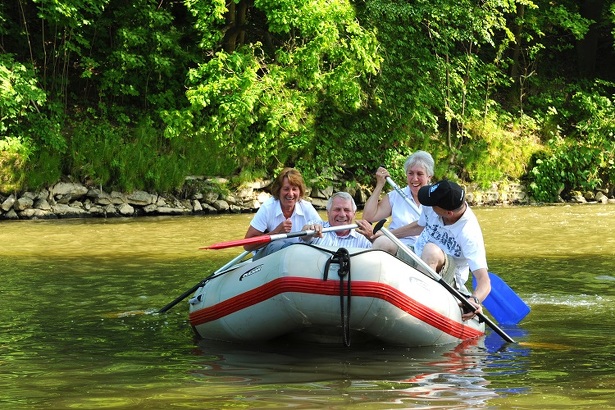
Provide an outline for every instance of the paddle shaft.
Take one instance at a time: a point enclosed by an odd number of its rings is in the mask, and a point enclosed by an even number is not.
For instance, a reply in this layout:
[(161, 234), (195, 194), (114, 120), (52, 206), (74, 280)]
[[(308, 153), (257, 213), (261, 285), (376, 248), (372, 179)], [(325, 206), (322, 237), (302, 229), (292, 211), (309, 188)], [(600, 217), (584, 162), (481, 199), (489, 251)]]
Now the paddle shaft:
[[(306, 230), (281, 234), (262, 235), (244, 239), (222, 242), (199, 248), (200, 249), (222, 249), (232, 247), (259, 244), (266, 244), (275, 240), (291, 238), (314, 235), (317, 232), (314, 230)], [(347, 225), (333, 226), (321, 229), (323, 233), (335, 231), (340, 231), (354, 229), (359, 226), (356, 224), (349, 224)]]
[(407, 203), (410, 207), (415, 213), (418, 218), (420, 216), (420, 212), (415, 203), (410, 200), (410, 199), (405, 193), (390, 177), (386, 177), (386, 181), (393, 187), (396, 192), (398, 192)]
[(511, 343), (515, 343), (515, 341), (509, 336), (492, 321), (482, 313), (476, 311), (476, 309), (467, 299), (467, 298), (456, 289), (449, 284), (425, 262), (419, 257), (396, 237), (386, 228), (382, 226), (381, 230), (384, 234), (417, 263), (421, 267), (432, 276), (432, 278), (442, 285), (466, 307), (470, 309), (493, 330), (505, 340)]
[[(293, 232), (284, 234), (280, 234), (268, 235), (271, 237), (271, 241), (281, 239), (292, 238), (297, 237), (314, 235), (316, 232), (316, 230), (304, 230), (306, 231)], [(327, 227), (322, 229), (322, 233), (347, 230), (358, 228), (358, 224), (348, 224), (346, 225), (333, 226)]]
[(249, 251), (243, 251), (242, 253), (214, 272), (207, 278), (204, 279), (191, 288), (186, 291), (181, 295), (171, 302), (159, 310), (158, 313), (164, 313), (176, 305), (181, 301), (193, 293), (199, 288), (203, 286), (209, 279), (211, 277), (229, 268), (239, 262), (251, 252)]

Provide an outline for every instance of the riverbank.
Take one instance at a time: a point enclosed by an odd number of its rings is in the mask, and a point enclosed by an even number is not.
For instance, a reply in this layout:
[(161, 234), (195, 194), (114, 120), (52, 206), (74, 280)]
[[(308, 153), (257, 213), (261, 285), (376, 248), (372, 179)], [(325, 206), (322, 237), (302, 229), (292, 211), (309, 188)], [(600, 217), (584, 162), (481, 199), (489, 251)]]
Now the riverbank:
[[(179, 193), (165, 195), (140, 191), (125, 193), (112, 191), (108, 192), (96, 187), (90, 187), (74, 182), (60, 182), (49, 188), (38, 192), (25, 192), (20, 194), (0, 195), (0, 220), (42, 219), (101, 217), (105, 218), (168, 215), (216, 214), (225, 213), (247, 213), (256, 212), (263, 202), (270, 197), (269, 188), (270, 180), (255, 181), (244, 185), (239, 189), (231, 192), (227, 189), (228, 181), (223, 178), (188, 177), (184, 187)], [(528, 197), (525, 188), (520, 184), (507, 182), (493, 185), (489, 190), (481, 190), (474, 186), (465, 185), (467, 202), (472, 206), (493, 205), (525, 205), (533, 203)], [(328, 199), (336, 189), (332, 186), (325, 189), (310, 189), (307, 198), (318, 210), (324, 210)], [(578, 193), (567, 202), (580, 203), (594, 202), (599, 203), (615, 202), (615, 199), (607, 197), (606, 193), (599, 191), (593, 193)], [(360, 187), (356, 189), (347, 189), (361, 210), (373, 187)]]

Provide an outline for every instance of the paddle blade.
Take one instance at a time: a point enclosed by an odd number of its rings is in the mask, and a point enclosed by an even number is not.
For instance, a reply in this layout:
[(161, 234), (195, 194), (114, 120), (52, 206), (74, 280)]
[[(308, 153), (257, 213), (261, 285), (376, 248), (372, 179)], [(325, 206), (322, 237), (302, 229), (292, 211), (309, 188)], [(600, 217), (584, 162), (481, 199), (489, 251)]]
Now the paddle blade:
[(266, 244), (272, 241), (271, 235), (263, 235), (254, 237), (237, 240), (228, 241), (216, 243), (211, 245), (198, 248), (201, 249), (223, 249), (233, 247), (249, 245), (258, 244)]
[[(516, 325), (530, 312), (530, 308), (500, 277), (490, 271), (489, 274), (491, 285), (491, 291), (487, 297), (483, 302), (484, 306), (499, 324), (506, 325)], [(476, 287), (476, 279), (473, 277), (473, 286)]]

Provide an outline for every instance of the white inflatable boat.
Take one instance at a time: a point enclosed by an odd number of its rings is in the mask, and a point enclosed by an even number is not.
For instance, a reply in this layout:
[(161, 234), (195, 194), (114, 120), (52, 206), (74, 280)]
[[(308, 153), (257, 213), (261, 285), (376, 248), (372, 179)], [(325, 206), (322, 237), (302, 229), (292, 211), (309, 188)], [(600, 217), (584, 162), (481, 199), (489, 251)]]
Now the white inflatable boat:
[(342, 342), (348, 346), (351, 340), (361, 342), (368, 340), (409, 347), (451, 344), (483, 336), (485, 328), (478, 320), (462, 321), (460, 308), (456, 298), (439, 283), (384, 251), (359, 249), (337, 249), (295, 244), (256, 261), (244, 262), (214, 275), (199, 288), (190, 302), (190, 323), (201, 338), (237, 342), (263, 342), (286, 336), (298, 337), (302, 340), (323, 343)]

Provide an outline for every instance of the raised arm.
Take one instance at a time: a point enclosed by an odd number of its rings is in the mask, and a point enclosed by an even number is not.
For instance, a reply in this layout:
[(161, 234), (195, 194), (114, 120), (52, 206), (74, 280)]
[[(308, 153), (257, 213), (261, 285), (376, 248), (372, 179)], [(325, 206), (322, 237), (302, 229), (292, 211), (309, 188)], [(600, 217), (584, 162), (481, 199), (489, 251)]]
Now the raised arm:
[(386, 179), (389, 175), (388, 171), (380, 166), (376, 172), (376, 185), (371, 195), (364, 205), (363, 212), (363, 218), (372, 223), (391, 216), (392, 210), (387, 194), (381, 200), (380, 198), (383, 189), (386, 184)]

